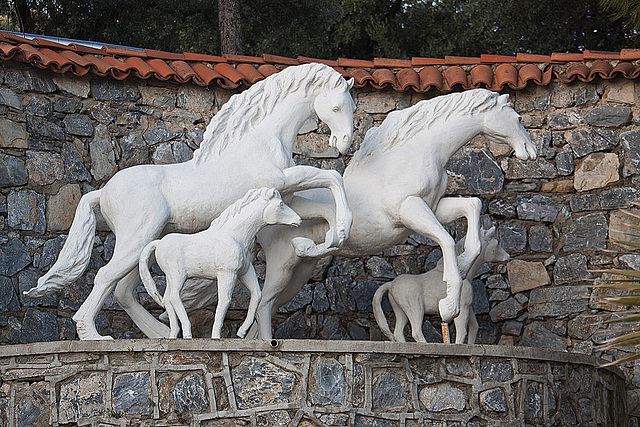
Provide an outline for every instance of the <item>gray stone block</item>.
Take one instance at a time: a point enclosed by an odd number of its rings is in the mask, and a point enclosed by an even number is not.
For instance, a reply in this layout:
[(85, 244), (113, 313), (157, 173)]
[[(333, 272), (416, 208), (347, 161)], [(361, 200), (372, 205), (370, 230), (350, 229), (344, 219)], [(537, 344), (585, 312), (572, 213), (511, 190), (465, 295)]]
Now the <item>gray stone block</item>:
[(27, 117), (27, 131), (30, 137), (37, 140), (54, 141), (64, 141), (66, 137), (65, 131), (61, 125), (45, 118), (29, 115)]
[(577, 157), (583, 157), (594, 152), (599, 151), (607, 150), (619, 143), (619, 137), (616, 131), (608, 129), (601, 129), (585, 128), (564, 133), (566, 140)]
[(541, 317), (562, 317), (574, 313), (578, 313), (584, 311), (588, 308), (589, 290), (586, 286), (576, 285), (578, 286), (561, 286), (537, 288), (531, 291), (528, 304), (528, 313), (530, 318)]
[(587, 257), (581, 254), (575, 253), (576, 254), (571, 254), (565, 257), (558, 258), (555, 264), (553, 272), (554, 282), (557, 285), (575, 282), (587, 279), (592, 278), (591, 274), (587, 269)]
[(4, 105), (20, 111), (24, 109), (21, 102), (17, 95), (13, 90), (5, 88), (0, 88), (0, 105)]
[(56, 315), (50, 312), (45, 312), (32, 308), (27, 308), (26, 312), (25, 312), (20, 333), (20, 343), (29, 343), (53, 341), (58, 341), (59, 337), (58, 325)]
[(625, 177), (636, 174), (640, 171), (640, 131), (636, 130), (623, 133), (620, 137), (622, 149), (623, 177), (624, 175)]
[(113, 79), (101, 78), (97, 78), (90, 80), (91, 92), (95, 99), (109, 101), (135, 101), (140, 97), (140, 93), (137, 87), (126, 81), (117, 81)]
[(34, 231), (38, 233), (44, 233), (46, 229), (45, 204), (45, 198), (41, 195), (31, 190), (20, 190), (18, 191), (12, 190), (7, 197), (7, 204), (8, 214), (7, 221), (9, 226), (17, 230), (30, 231)]
[(592, 211), (601, 209), (600, 202), (600, 197), (596, 194), (577, 194), (570, 197), (570, 207), (573, 212), (588, 211)]
[(374, 383), (373, 388), (372, 408), (383, 408), (387, 409), (404, 407), (407, 403), (407, 398), (401, 382), (396, 376), (390, 373), (385, 373), (378, 378)]
[(631, 119), (631, 110), (629, 107), (617, 104), (609, 104), (594, 108), (588, 112), (584, 117), (584, 120), (587, 124), (598, 127), (617, 127), (625, 125), (629, 123)]
[(89, 117), (85, 115), (81, 114), (69, 114), (65, 116), (64, 121), (65, 129), (68, 134), (87, 137), (93, 135), (93, 126), (91, 121)]
[(527, 231), (525, 227), (521, 224), (513, 222), (514, 223), (504, 223), (499, 225), (497, 230), (498, 238), (501, 247), (508, 252), (524, 252), (526, 248)]
[(506, 397), (503, 388), (491, 388), (493, 389), (486, 390), (479, 393), (479, 401), (481, 406), (483, 410), (491, 412), (502, 413), (508, 412), (508, 406)]
[(0, 313), (17, 312), (21, 310), (21, 306), (19, 301), (19, 297), (13, 284), (12, 280), (8, 277), (0, 276)]
[(345, 375), (343, 366), (336, 359), (322, 357), (314, 364), (314, 376), (315, 384), (313, 390), (309, 395), (312, 404), (317, 405), (330, 405), (334, 404), (341, 405), (345, 403), (346, 387)]
[[(520, 341), (519, 346), (527, 347), (544, 348), (559, 351), (566, 351), (562, 338), (547, 329), (538, 322), (533, 322), (525, 327)], [(530, 398), (528, 408), (530, 414), (535, 415), (539, 414), (539, 406), (541, 406), (536, 397), (536, 393), (534, 392), (529, 394)]]
[(2, 154), (0, 156), (0, 187), (10, 187), (23, 185), (27, 183), (27, 172), (24, 161), (19, 158)]
[(10, 277), (16, 274), (31, 263), (31, 257), (28, 249), (19, 238), (14, 238), (8, 242), (5, 246), (0, 249), (0, 275)]
[(137, 373), (128, 373), (115, 376), (114, 381), (112, 396), (113, 409), (116, 414), (123, 415), (150, 415), (153, 411), (151, 406), (150, 389), (150, 383), (149, 374), (145, 372), (139, 372)]
[(603, 213), (595, 213), (585, 215), (575, 220), (575, 221), (562, 229), (566, 237), (566, 241), (563, 247), (564, 252), (565, 251), (592, 249), (602, 249), (606, 247), (606, 240), (608, 232), (608, 225), (606, 217)]
[(173, 392), (173, 396), (176, 406), (177, 411), (181, 413), (196, 413), (209, 411), (209, 398), (206, 384), (201, 375), (197, 374), (191, 374), (184, 377), (176, 383)]
[(504, 183), (504, 174), (492, 154), (486, 150), (463, 149), (454, 154), (449, 161), (446, 166), (449, 177), (448, 190), (450, 193), (462, 195), (478, 195), (495, 194), (501, 191)]
[(560, 210), (560, 204), (550, 198), (542, 195), (533, 195), (531, 196), (519, 195), (516, 202), (518, 217), (519, 219), (528, 220), (548, 222), (554, 222)]

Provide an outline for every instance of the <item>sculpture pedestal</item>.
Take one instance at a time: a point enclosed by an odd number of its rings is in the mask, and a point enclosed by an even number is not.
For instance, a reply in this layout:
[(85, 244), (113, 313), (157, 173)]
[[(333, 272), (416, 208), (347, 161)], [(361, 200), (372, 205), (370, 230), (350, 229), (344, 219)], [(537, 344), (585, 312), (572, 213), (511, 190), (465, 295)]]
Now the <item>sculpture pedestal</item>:
[(230, 339), (214, 340), (175, 340), (67, 341), (5, 346), (0, 347), (0, 424), (13, 426), (19, 420), (42, 426), (70, 424), (91, 425), (194, 425), (211, 426), (260, 425), (333, 425), (386, 426), (442, 425), (458, 421), (463, 425), (542, 425), (567, 424), (620, 426), (627, 425), (626, 395), (623, 376), (618, 368), (596, 368), (598, 360), (593, 357), (532, 348), (516, 347), (352, 341), (322, 341), (284, 340), (275, 348), (263, 341)]

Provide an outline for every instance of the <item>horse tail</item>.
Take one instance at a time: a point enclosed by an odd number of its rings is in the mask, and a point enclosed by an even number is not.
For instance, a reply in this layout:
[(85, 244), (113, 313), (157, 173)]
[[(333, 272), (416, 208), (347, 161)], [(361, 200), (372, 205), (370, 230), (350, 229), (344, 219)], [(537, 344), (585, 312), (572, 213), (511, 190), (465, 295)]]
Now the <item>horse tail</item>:
[(381, 330), (391, 341), (395, 341), (395, 338), (390, 330), (386, 317), (382, 309), (381, 305), (381, 301), (384, 295), (392, 286), (392, 282), (388, 282), (378, 288), (374, 294), (372, 304), (374, 316)]
[(81, 198), (76, 210), (75, 215), (66, 240), (57, 260), (47, 273), (38, 280), (37, 286), (25, 291), (24, 295), (33, 298), (44, 297), (64, 288), (77, 279), (83, 274), (90, 260), (95, 236), (96, 220), (93, 208), (100, 203), (101, 189), (86, 194)]
[(161, 307), (165, 307), (161, 296), (158, 291), (156, 284), (149, 271), (148, 261), (152, 252), (154, 252), (157, 247), (160, 240), (154, 240), (145, 246), (141, 253), (139, 260), (139, 273), (145, 288), (147, 292)]

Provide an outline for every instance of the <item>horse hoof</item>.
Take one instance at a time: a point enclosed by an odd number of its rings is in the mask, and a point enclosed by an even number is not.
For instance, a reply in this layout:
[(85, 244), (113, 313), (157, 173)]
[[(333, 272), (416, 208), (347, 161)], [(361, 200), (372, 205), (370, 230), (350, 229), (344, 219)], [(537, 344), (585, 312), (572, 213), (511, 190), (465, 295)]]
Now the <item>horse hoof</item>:
[(307, 238), (301, 237), (297, 237), (291, 240), (294, 247), (295, 252), (298, 257), (313, 257), (315, 252), (317, 251), (317, 246), (313, 240)]

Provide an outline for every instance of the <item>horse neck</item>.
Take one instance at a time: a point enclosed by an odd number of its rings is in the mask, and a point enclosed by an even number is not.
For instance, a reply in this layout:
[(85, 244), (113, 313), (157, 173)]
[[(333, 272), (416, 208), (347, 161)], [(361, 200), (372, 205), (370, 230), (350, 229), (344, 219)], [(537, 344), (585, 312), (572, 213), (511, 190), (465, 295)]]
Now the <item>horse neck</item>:
[(263, 216), (264, 209), (266, 205), (265, 201), (258, 199), (241, 208), (237, 214), (229, 218), (222, 226), (226, 230), (232, 233), (244, 247), (248, 247), (252, 242), (258, 232), (266, 225)]
[(256, 131), (260, 134), (272, 134), (282, 143), (284, 148), (292, 152), (294, 143), (299, 130), (306, 121), (315, 115), (313, 108), (313, 102), (315, 98), (315, 94), (306, 94), (301, 91), (298, 91), (286, 97), (275, 105), (271, 113), (256, 126)]
[[(473, 115), (455, 115), (435, 121), (432, 125), (421, 131), (418, 138), (414, 138), (414, 149), (421, 151), (428, 147), (429, 149), (428, 156), (438, 158), (444, 167), (448, 161), (459, 149), (465, 145), (472, 139), (481, 133), (483, 129), (483, 121), (480, 115), (475, 114)], [(425, 140), (429, 141), (428, 145), (424, 143)]]

